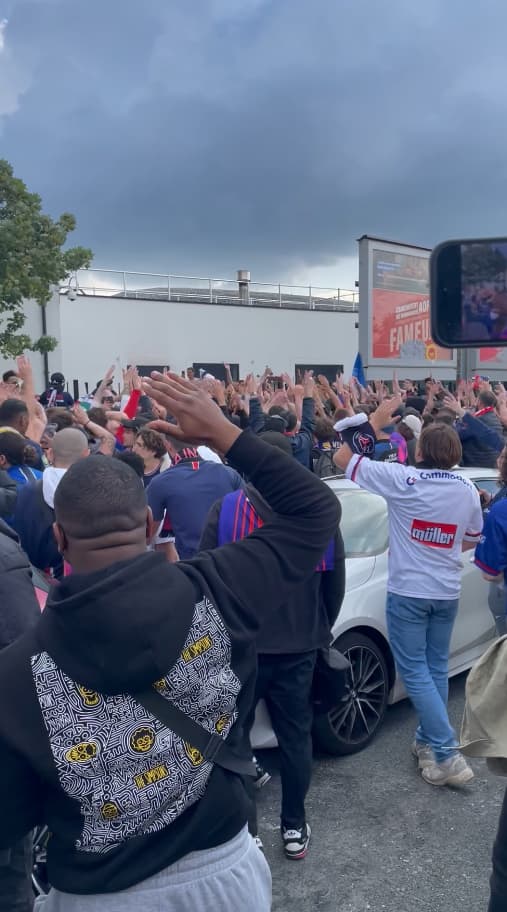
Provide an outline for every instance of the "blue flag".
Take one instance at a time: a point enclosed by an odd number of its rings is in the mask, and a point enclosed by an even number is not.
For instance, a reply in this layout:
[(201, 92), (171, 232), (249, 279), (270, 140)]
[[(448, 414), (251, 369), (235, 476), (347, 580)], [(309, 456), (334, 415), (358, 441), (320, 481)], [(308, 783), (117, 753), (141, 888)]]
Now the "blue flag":
[(358, 352), (356, 356), (354, 364), (352, 370), (352, 375), (358, 382), (361, 386), (366, 388), (367, 384), (366, 378), (364, 372), (361, 354)]

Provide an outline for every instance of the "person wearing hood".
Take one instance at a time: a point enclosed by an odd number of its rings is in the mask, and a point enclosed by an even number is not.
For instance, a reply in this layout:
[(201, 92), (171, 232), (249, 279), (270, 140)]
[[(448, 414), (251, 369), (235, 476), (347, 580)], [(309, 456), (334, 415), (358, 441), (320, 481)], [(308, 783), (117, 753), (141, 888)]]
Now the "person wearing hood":
[(19, 536), (23, 548), (33, 565), (43, 571), (51, 571), (52, 575), (58, 578), (63, 572), (63, 562), (53, 533), (54, 513), (54, 497), (59, 483), (69, 467), (80, 459), (89, 455), (88, 441), (83, 431), (76, 428), (67, 428), (56, 433), (52, 439), (48, 455), (51, 465), (44, 471), (42, 479), (19, 488), (12, 523)]
[[(260, 629), (256, 642), (258, 667), (254, 699), (245, 723), (245, 734), (249, 736), (254, 724), (256, 704), (265, 699), (279, 748), (282, 798), (281, 815), (281, 832), (286, 858), (299, 860), (306, 856), (311, 836), (310, 824), (306, 821), (305, 798), (311, 782), (313, 749), (312, 740), (313, 707), (312, 702), (312, 688), (318, 649), (329, 647), (332, 639), (331, 630), (340, 610), (345, 588), (345, 557), (343, 540), (337, 523), (335, 532), (322, 559), (306, 580), (295, 589), (288, 600), (282, 603), (274, 602), (267, 621)], [(201, 551), (209, 550), (227, 542), (240, 540), (270, 519), (271, 509), (251, 484), (244, 489), (228, 494), (214, 505), (209, 514), (201, 541)], [(255, 792), (251, 789), (252, 806), (248, 829), (259, 841)], [(266, 441), (286, 453), (283, 444), (287, 438), (273, 431), (274, 438)], [(259, 436), (265, 439), (270, 431)]]
[(16, 697), (0, 703), (0, 849), (11, 845), (39, 823), (49, 824), (48, 871), (53, 887), (42, 906), (43, 912), (95, 910), (202, 912), (211, 908), (226, 912), (268, 912), (272, 905), (269, 866), (246, 829), (249, 804), (244, 784), (245, 769), (250, 770), (250, 757), (242, 754), (244, 720), (253, 699), (256, 668), (255, 637), (266, 615), (312, 572), (338, 527), (339, 509), (335, 495), (308, 471), (253, 436), (234, 427), (205, 393), (177, 375), (154, 374), (146, 390), (179, 421), (172, 433), (189, 442), (209, 444), (249, 477), (272, 511), (272, 516), (246, 539), (201, 554), (191, 560), (171, 565), (162, 555), (146, 551), (147, 526), (153, 527), (144, 490), (134, 472), (117, 459), (85, 459), (72, 466), (61, 480), (55, 495), (55, 533), (61, 553), (74, 571), (53, 588), (37, 627), (0, 656), (0, 689)]
[[(4, 522), (0, 520), (0, 650), (5, 649), (19, 637), (35, 626), (40, 616), (40, 612), (35, 595), (29, 563), (21, 549), (15, 532)], [(0, 912), (31, 912), (33, 905), (31, 878), (32, 848), (30, 836), (26, 836), (12, 845), (0, 850)]]

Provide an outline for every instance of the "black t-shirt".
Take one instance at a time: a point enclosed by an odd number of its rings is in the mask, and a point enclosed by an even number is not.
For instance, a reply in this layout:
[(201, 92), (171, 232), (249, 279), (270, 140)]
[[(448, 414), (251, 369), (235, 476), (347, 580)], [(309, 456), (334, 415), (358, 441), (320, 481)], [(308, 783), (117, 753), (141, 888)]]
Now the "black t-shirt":
[(156, 470), (149, 473), (145, 473), (143, 476), (143, 483), (145, 490), (152, 480), (161, 474), (161, 466), (159, 465)]

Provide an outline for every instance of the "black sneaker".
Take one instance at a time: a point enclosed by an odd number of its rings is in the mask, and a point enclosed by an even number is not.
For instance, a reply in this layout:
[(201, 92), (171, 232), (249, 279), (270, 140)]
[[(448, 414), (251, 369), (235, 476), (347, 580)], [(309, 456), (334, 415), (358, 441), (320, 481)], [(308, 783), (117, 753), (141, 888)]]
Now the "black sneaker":
[(256, 770), (256, 776), (254, 780), (254, 784), (255, 788), (260, 789), (268, 783), (271, 779), (271, 775), (259, 764), (255, 758), (254, 759)]
[(282, 836), (286, 858), (297, 860), (304, 858), (307, 853), (311, 835), (311, 827), (306, 823), (301, 829), (292, 829), (282, 828)]

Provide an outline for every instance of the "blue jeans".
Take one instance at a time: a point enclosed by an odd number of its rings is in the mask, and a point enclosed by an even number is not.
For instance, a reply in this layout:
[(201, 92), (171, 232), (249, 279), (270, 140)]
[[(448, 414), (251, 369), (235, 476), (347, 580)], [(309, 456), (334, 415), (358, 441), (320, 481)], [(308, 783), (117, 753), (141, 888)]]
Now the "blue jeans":
[(412, 598), (388, 592), (386, 613), (390, 643), (396, 664), (408, 694), (418, 714), (420, 723), (416, 733), (416, 741), (431, 745), (437, 762), (441, 762), (456, 752), (457, 744), (455, 732), (450, 724), (447, 711), (448, 693), (448, 663), (451, 635), (458, 608), (459, 600), (439, 600)]

